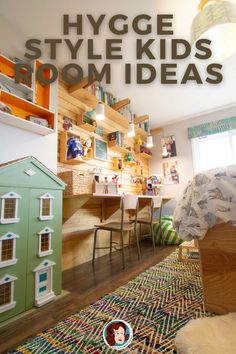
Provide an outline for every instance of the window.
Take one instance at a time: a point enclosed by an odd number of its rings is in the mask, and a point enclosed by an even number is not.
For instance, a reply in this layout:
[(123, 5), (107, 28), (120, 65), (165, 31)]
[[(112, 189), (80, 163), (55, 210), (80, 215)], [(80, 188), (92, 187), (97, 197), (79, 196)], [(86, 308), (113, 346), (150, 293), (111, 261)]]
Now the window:
[(14, 300), (14, 281), (18, 279), (17, 278), (13, 276), (6, 275), (4, 278), (0, 279), (0, 313), (2, 313), (11, 309), (15, 307), (16, 303)]
[(35, 275), (35, 305), (39, 307), (47, 303), (56, 297), (55, 296), (53, 289), (53, 266), (56, 264), (53, 262), (48, 260), (44, 260), (38, 267), (34, 269)]
[(49, 199), (42, 199), (42, 216), (50, 216), (50, 212), (51, 200)]
[(0, 285), (0, 306), (10, 303), (11, 297), (11, 283), (7, 283)]
[(51, 234), (47, 233), (44, 233), (46, 234), (42, 234), (41, 237), (41, 252), (45, 252), (49, 250), (50, 247), (49, 242), (49, 235)]
[(13, 250), (14, 240), (12, 239), (8, 239), (10, 240), (3, 240), (2, 243), (1, 260), (4, 261), (11, 260), (13, 257)]
[(51, 228), (46, 227), (38, 233), (39, 237), (39, 246), (38, 253), (39, 257), (47, 256), (52, 254), (53, 252), (53, 250), (51, 248), (51, 237), (54, 230), (50, 229)]
[(5, 199), (4, 214), (4, 219), (11, 219), (15, 218), (16, 210), (16, 199), (5, 198), (7, 199)]
[(20, 196), (14, 192), (10, 192), (0, 197), (1, 201), (1, 210), (0, 223), (3, 224), (8, 224), (15, 223), (19, 222), (18, 213), (18, 203), (21, 196)]
[(14, 234), (14, 233), (9, 232), (2, 236), (0, 236), (0, 268), (16, 264), (17, 260), (15, 257), (16, 249), (16, 240), (19, 236)]
[(54, 216), (52, 214), (52, 202), (54, 198), (51, 194), (47, 193), (40, 197), (40, 214), (39, 219), (42, 220), (49, 220), (53, 219)]
[(208, 169), (226, 166), (236, 163), (236, 130), (229, 131), (192, 139), (193, 160), (194, 166), (194, 172), (197, 173)]

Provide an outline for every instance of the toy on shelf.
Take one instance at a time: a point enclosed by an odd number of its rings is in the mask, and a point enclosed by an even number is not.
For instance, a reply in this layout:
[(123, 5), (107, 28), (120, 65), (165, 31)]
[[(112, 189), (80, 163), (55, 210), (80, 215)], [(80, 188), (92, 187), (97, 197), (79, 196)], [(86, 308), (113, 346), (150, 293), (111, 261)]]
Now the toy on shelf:
[(86, 139), (86, 140), (83, 145), (83, 156), (87, 156), (89, 151), (91, 150), (92, 146), (92, 142), (91, 138), (90, 138)]
[(136, 164), (135, 157), (133, 153), (129, 152), (125, 154), (125, 163), (128, 165), (132, 166)]
[(143, 143), (141, 138), (139, 134), (136, 139), (136, 144), (138, 145), (142, 145)]
[(0, 111), (10, 114), (12, 114), (12, 109), (8, 106), (2, 102), (0, 100)]
[(94, 110), (83, 113), (79, 117), (78, 115), (77, 121), (77, 125), (86, 130), (90, 132), (95, 132), (97, 127), (97, 123), (95, 119), (95, 110)]
[(61, 237), (62, 215), (62, 192), (65, 187), (64, 182), (33, 157), (27, 157), (0, 165), (0, 295), (0, 323), (28, 310), (35, 306), (39, 307), (51, 301), (61, 293)]
[(73, 127), (72, 123), (70, 119), (71, 118), (69, 118), (65, 116), (63, 118), (63, 129), (66, 131), (71, 131)]
[(148, 194), (153, 195), (157, 195), (159, 194), (159, 190), (162, 186), (162, 179), (161, 175), (151, 175), (147, 180), (147, 186)]
[(136, 144), (135, 147), (135, 151), (138, 155), (139, 153), (141, 157), (147, 158), (151, 158), (152, 156), (152, 151), (148, 148), (145, 146), (140, 144)]
[(78, 137), (72, 137), (68, 140), (67, 145), (67, 160), (74, 159), (82, 159), (82, 157), (84, 154), (84, 150), (82, 144), (79, 139)]
[(113, 158), (113, 170), (116, 171), (121, 171), (125, 168), (124, 167), (123, 159), (119, 157), (115, 156)]

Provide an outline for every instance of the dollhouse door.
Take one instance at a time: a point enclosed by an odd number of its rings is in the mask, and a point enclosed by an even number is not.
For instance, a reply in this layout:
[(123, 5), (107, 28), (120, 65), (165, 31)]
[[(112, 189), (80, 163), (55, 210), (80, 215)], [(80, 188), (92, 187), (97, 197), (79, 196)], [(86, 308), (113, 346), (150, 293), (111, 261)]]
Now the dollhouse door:
[(40, 272), (36, 274), (36, 291), (37, 297), (39, 297), (44, 296), (50, 292), (51, 292), (51, 276), (50, 271), (49, 269)]

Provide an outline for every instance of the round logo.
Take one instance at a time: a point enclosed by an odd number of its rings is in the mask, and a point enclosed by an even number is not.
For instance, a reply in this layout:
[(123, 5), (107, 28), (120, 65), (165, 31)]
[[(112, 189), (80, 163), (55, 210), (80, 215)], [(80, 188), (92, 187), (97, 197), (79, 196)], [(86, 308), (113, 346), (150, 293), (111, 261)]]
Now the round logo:
[(133, 331), (131, 327), (126, 321), (117, 319), (117, 320), (110, 321), (104, 328), (103, 331), (103, 337), (105, 342), (107, 346), (113, 349), (120, 350), (121, 350), (128, 347), (131, 342), (133, 338)]

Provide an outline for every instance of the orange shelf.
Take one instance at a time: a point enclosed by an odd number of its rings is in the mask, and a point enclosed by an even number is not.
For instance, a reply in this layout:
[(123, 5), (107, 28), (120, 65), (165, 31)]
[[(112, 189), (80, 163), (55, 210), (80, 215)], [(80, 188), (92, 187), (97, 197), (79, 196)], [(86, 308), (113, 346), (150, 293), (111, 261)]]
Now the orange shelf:
[(28, 96), (30, 95), (33, 99), (33, 89), (26, 85), (22, 83), (16, 84), (18, 83), (15, 83), (14, 79), (13, 79), (6, 75), (0, 72), (0, 79), (1, 83), (2, 83), (8, 86), (9, 87), (19, 91), (23, 93)]
[(13, 115), (19, 119), (25, 119), (30, 115), (46, 119), (50, 125), (51, 128), (54, 129), (55, 123), (54, 121), (55, 119), (54, 113), (42, 107), (32, 103), (28, 101), (10, 93), (0, 90), (0, 100), (12, 109)]
[[(37, 79), (35, 82), (35, 103), (47, 109), (49, 109), (50, 105), (50, 85), (42, 85)], [(48, 80), (50, 77), (50, 69), (46, 68), (43, 69), (42, 76), (45, 77), (43, 78)], [(38, 60), (36, 60), (35, 63), (35, 72), (42, 64), (42, 62)]]
[(24, 119), (19, 119), (19, 118), (4, 112), (0, 112), (0, 123), (15, 127), (16, 128), (20, 129), (34, 133), (38, 135), (42, 135), (43, 136), (51, 134), (55, 132), (54, 130), (37, 124)]
[[(16, 63), (10, 59), (1, 54), (0, 55), (0, 72), (5, 75), (13, 79), (15, 75), (15, 65)], [(27, 70), (23, 68), (22, 67), (21, 71), (24, 72)]]

